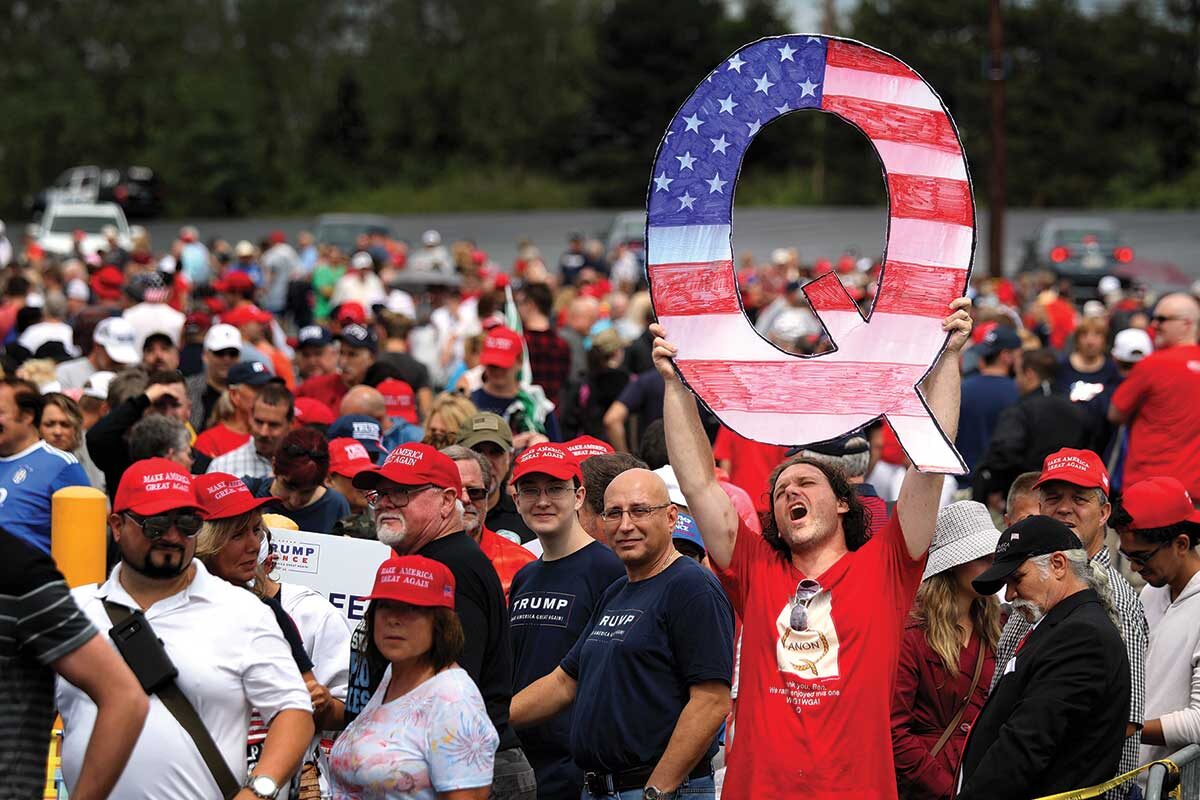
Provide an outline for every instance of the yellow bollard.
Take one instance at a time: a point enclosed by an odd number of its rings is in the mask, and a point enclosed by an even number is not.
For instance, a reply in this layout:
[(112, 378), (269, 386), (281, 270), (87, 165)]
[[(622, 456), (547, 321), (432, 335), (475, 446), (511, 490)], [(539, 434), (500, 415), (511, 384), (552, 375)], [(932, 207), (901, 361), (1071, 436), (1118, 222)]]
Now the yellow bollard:
[(92, 583), (102, 583), (106, 578), (106, 559), (108, 500), (104, 493), (92, 487), (72, 486), (58, 490), (52, 497), (51, 524), (51, 553), (58, 568), (71, 588)]

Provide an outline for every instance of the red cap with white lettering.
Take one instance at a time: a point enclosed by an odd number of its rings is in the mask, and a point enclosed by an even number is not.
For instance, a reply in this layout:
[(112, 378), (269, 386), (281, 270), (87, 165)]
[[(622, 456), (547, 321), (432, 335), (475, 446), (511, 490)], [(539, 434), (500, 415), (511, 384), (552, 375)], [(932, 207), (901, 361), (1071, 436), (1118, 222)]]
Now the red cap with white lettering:
[(613, 454), (615, 450), (611, 445), (599, 439), (587, 435), (583, 435), (562, 444), (562, 446), (580, 462), (597, 455)]
[(511, 480), (515, 482), (530, 474), (545, 474), (560, 480), (576, 479), (582, 484), (582, 474), (577, 459), (561, 445), (550, 443), (539, 443), (528, 448), (514, 461)]
[(205, 520), (225, 519), (242, 515), (272, 502), (275, 498), (271, 496), (263, 498), (255, 497), (243, 481), (238, 477), (227, 473), (215, 472), (196, 476), (193, 480), (194, 489), (200, 504), (201, 514)]
[(193, 486), (191, 475), (179, 464), (164, 458), (150, 458), (135, 462), (122, 475), (114, 500), (113, 509), (115, 513), (130, 511), (140, 515), (152, 515), (180, 508), (200, 508)]
[(501, 326), (495, 326), (487, 332), (480, 354), (480, 363), (486, 366), (496, 366), (502, 368), (509, 368), (513, 366), (521, 355), (523, 350), (523, 341), (520, 335), (508, 328)]
[(1045, 457), (1040, 478), (1036, 481), (1033, 489), (1052, 481), (1061, 481), (1085, 488), (1100, 488), (1107, 494), (1110, 490), (1109, 476), (1101, 459), (1095, 452), (1088, 450), (1063, 448)]
[(402, 486), (417, 486), (427, 484), (455, 490), (456, 495), (462, 493), (461, 480), (455, 462), (431, 446), (423, 443), (410, 443), (395, 448), (386, 458), (383, 464), (377, 469), (363, 470), (352, 479), (356, 489), (375, 490), (381, 480), (385, 479)]
[(362, 471), (374, 468), (374, 463), (364, 445), (358, 440), (351, 437), (340, 437), (329, 441), (330, 463), (329, 472), (348, 478), (353, 478)]
[(393, 556), (382, 563), (378, 570), (369, 600), (391, 600), (414, 606), (455, 608), (455, 579), (449, 568), (440, 562), (418, 555)]

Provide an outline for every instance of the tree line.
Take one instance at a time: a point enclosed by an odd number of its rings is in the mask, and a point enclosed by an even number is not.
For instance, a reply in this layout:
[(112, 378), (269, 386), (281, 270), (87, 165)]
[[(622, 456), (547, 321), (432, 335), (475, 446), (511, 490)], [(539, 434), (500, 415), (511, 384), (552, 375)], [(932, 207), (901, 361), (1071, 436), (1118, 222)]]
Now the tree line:
[[(784, 8), (773, 0), (504, 0), (164, 0), (112, 3), (101, 0), (17, 0), (0, 10), (0, 120), (0, 208), (17, 214), (23, 199), (70, 166), (84, 163), (145, 164), (161, 174), (172, 214), (229, 214), (309, 208), (361, 188), (434, 184), (447, 174), (538, 175), (573, 187), (592, 205), (637, 206), (643, 201), (654, 151), (669, 119), (705, 74), (738, 47), (760, 37), (792, 32)], [(1200, 0), (1133, 1), (1084, 10), (1073, 0), (1006, 0), (1008, 198), (1018, 206), (1200, 205)], [(836, 32), (890, 51), (919, 71), (941, 94), (961, 130), (980, 200), (985, 197), (988, 156), (987, 0), (862, 0), (836, 23)], [(860, 133), (821, 114), (805, 112), (768, 126), (750, 149), (738, 202), (870, 203), (884, 196), (878, 167)]]

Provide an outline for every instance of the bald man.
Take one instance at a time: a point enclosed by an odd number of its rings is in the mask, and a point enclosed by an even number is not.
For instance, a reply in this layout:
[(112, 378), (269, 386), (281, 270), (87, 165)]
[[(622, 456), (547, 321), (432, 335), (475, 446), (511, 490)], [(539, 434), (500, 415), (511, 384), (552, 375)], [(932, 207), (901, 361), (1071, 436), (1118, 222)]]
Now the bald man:
[(517, 729), (540, 723), (571, 707), (570, 752), (576, 764), (586, 772), (583, 797), (606, 798), (612, 793), (640, 791), (648, 798), (667, 797), (685, 787), (689, 797), (714, 798), (712, 759), (716, 752), (715, 736), (730, 707), (730, 683), (732, 668), (732, 606), (710, 572), (673, 549), (672, 533), (678, 513), (661, 478), (646, 469), (632, 469), (617, 476), (607, 488), (601, 517), (611, 546), (627, 571), (605, 591), (581, 637), (556, 669), (512, 698), (510, 721)]
[(1190, 400), (1200, 395), (1200, 346), (1197, 341), (1200, 328), (1200, 304), (1189, 295), (1178, 293), (1164, 296), (1156, 306), (1152, 319), (1157, 351), (1138, 362), (1113, 395), (1108, 414), (1111, 422), (1129, 425), (1128, 451), (1121, 485), (1128, 486), (1151, 477), (1170, 476), (1180, 480), (1193, 498), (1200, 497), (1200, 425), (1195, 424), (1194, 407)]
[(403, 444), (420, 441), (424, 434), (423, 428), (389, 416), (383, 395), (375, 388), (365, 385), (359, 385), (350, 389), (343, 398), (340, 407), (340, 416), (353, 414), (370, 416), (379, 422), (382, 435), (382, 445), (387, 452)]
[(569, 344), (571, 352), (571, 365), (569, 377), (587, 371), (587, 357), (584, 342), (591, 332), (592, 327), (600, 317), (601, 307), (598, 300), (589, 296), (578, 296), (568, 304), (564, 325), (558, 332), (560, 337)]

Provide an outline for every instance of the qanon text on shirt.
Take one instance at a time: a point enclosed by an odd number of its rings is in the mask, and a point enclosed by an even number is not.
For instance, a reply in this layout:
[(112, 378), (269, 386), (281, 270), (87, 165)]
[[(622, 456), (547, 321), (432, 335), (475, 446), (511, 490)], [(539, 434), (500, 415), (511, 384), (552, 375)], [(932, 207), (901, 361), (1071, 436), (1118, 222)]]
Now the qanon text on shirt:
[(552, 592), (534, 592), (521, 594), (512, 600), (510, 612), (510, 626), (522, 625), (557, 627), (567, 628), (576, 597), (572, 594)]

